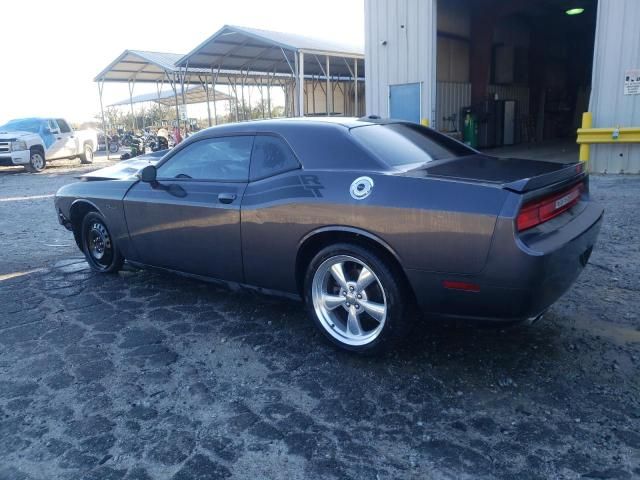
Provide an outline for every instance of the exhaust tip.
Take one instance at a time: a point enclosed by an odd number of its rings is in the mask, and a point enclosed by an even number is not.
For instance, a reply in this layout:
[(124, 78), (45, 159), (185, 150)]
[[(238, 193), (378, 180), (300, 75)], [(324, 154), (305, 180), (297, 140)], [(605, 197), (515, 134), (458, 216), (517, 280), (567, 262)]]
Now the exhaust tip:
[(534, 317), (527, 319), (526, 323), (530, 326), (535, 324), (545, 316), (546, 311), (545, 311)]

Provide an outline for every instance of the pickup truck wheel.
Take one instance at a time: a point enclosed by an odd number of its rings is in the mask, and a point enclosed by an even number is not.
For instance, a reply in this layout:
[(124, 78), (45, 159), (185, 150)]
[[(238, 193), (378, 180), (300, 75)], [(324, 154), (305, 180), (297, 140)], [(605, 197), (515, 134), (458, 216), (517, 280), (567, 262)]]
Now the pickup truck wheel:
[(93, 162), (94, 155), (92, 147), (89, 145), (85, 145), (84, 148), (83, 154), (80, 155), (80, 159), (82, 164), (92, 164)]
[(35, 149), (31, 151), (29, 164), (25, 165), (25, 170), (29, 172), (34, 173), (40, 172), (44, 170), (46, 166), (46, 161), (44, 156), (42, 152)]
[(116, 273), (121, 269), (124, 262), (124, 258), (119, 251), (109, 231), (103, 216), (97, 212), (93, 211), (88, 213), (83, 219), (81, 228), (82, 248), (89, 266), (95, 271), (102, 273)]

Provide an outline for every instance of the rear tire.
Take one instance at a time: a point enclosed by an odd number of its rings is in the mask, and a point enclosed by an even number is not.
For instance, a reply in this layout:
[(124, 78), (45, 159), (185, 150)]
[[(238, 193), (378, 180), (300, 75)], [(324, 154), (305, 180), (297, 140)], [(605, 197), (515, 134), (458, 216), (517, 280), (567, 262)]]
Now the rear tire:
[(43, 171), (46, 167), (46, 162), (45, 157), (42, 151), (38, 149), (30, 149), (30, 160), (29, 164), (25, 165), (24, 167), (27, 172), (34, 173), (38, 173)]
[(317, 327), (331, 343), (345, 350), (362, 354), (378, 354), (400, 343), (409, 332), (412, 322), (411, 309), (409, 303), (411, 297), (400, 273), (377, 254), (369, 249), (346, 243), (329, 246), (319, 251), (310, 263), (305, 276), (304, 289), (304, 297), (309, 315)]
[(93, 150), (91, 146), (87, 144), (88, 145), (84, 145), (84, 149), (83, 154), (80, 155), (80, 159), (82, 164), (93, 164), (94, 154)]
[(124, 258), (119, 251), (115, 243), (107, 226), (105, 218), (97, 212), (93, 211), (88, 213), (83, 219), (81, 225), (81, 243), (83, 252), (88, 263), (92, 270), (102, 273), (117, 273), (122, 267), (124, 262)]

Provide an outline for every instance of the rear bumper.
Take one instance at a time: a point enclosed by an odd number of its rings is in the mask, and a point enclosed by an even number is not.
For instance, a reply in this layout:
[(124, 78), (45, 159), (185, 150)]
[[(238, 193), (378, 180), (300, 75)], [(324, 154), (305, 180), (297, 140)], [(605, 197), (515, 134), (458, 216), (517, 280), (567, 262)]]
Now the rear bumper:
[(29, 163), (30, 159), (30, 153), (27, 149), (23, 151), (16, 151), (9, 153), (0, 153), (0, 166), (19, 166), (24, 165)]
[[(425, 312), (445, 316), (498, 321), (517, 321), (534, 319), (544, 312), (570, 288), (586, 265), (600, 230), (604, 209), (590, 201), (580, 214), (558, 231), (540, 241), (525, 244), (513, 233), (512, 220), (497, 227), (496, 236), (483, 274), (472, 276), (460, 276), (411, 270), (407, 274), (416, 294), (418, 302)], [(445, 289), (442, 283), (445, 279), (471, 283), (480, 287), (478, 292)]]

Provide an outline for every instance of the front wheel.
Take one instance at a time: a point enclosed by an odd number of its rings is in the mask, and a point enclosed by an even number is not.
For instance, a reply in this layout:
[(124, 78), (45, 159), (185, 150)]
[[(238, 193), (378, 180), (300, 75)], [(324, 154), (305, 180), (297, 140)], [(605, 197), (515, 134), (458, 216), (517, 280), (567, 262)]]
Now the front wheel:
[(44, 155), (40, 150), (35, 149), (30, 151), (30, 159), (29, 164), (25, 165), (24, 169), (29, 172), (34, 173), (42, 172), (46, 167), (46, 161)]
[(119, 151), (120, 147), (118, 143), (116, 142), (110, 142), (108, 147), (110, 153), (116, 153)]
[(96, 212), (89, 212), (83, 219), (81, 228), (82, 236), (82, 245), (86, 260), (91, 268), (95, 271), (102, 273), (114, 273), (120, 270), (123, 264), (124, 260), (117, 247), (109, 231), (103, 216)]
[(85, 145), (84, 148), (83, 154), (80, 155), (80, 159), (82, 164), (93, 164), (94, 154), (92, 147), (89, 145)]
[(333, 344), (343, 349), (360, 353), (379, 353), (396, 344), (406, 336), (411, 324), (407, 306), (410, 297), (398, 272), (376, 254), (368, 249), (349, 244), (339, 244), (324, 248), (311, 261), (305, 279), (305, 299), (309, 314), (318, 328)]

